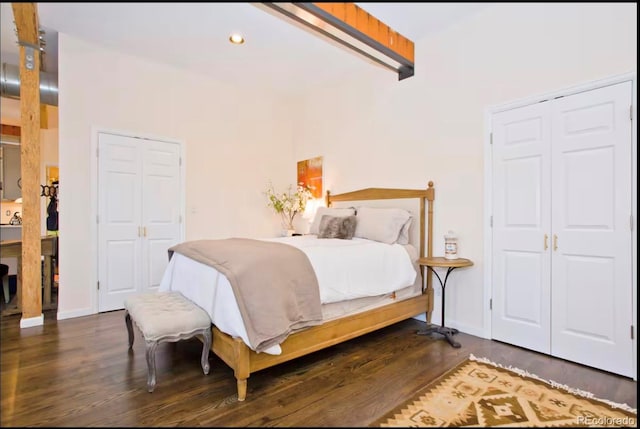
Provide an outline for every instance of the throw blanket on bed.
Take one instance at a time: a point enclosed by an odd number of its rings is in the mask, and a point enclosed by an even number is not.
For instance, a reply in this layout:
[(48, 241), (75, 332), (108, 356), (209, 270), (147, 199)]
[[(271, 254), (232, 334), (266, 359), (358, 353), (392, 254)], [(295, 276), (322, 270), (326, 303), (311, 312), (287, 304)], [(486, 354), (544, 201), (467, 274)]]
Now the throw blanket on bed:
[(322, 317), (318, 283), (315, 273), (307, 256), (303, 251), (287, 244), (244, 238), (230, 238), (215, 240), (198, 240), (185, 242), (168, 248), (170, 259), (174, 251), (202, 263), (213, 267), (226, 276), (231, 285), (252, 347), (259, 352), (280, 343), (294, 331), (321, 323)]

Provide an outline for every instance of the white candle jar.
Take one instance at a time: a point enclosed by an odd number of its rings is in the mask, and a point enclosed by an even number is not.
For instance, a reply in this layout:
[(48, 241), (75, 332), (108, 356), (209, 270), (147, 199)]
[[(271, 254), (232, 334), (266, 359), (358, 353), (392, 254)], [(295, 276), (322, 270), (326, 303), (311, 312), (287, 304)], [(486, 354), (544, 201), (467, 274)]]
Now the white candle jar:
[(453, 231), (449, 231), (444, 235), (445, 241), (445, 259), (458, 259), (458, 239), (456, 235)]

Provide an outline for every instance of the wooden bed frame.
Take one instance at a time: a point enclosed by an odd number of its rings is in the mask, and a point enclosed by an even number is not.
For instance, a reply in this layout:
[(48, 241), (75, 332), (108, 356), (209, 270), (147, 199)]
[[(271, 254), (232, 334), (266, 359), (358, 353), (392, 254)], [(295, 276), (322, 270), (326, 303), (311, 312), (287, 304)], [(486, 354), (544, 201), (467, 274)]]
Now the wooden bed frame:
[[(292, 334), (280, 345), (283, 352), (279, 355), (257, 353), (249, 348), (240, 338), (234, 338), (222, 332), (216, 326), (212, 327), (213, 339), (211, 350), (234, 370), (234, 374), (237, 381), (238, 401), (245, 401), (247, 390), (247, 380), (252, 373), (334, 345), (421, 314), (426, 312), (426, 321), (430, 321), (433, 308), (433, 292), (431, 275), (427, 275), (426, 287), (421, 295), (366, 311), (327, 322)], [(433, 204), (435, 193), (433, 182), (429, 181), (427, 190), (370, 188), (352, 192), (334, 195), (327, 192), (326, 200), (328, 208), (333, 202), (346, 201), (418, 198), (420, 198), (420, 257), (432, 256)], [(426, 245), (425, 242), (425, 209), (426, 213)], [(421, 274), (424, 280), (425, 272), (421, 266)]]

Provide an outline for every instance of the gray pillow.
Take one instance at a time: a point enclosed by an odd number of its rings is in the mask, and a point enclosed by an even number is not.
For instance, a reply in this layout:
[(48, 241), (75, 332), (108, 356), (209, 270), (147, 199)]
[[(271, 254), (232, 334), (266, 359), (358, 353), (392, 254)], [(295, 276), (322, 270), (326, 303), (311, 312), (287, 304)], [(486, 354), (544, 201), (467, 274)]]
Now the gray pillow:
[(353, 215), (349, 216), (339, 216), (339, 217), (327, 215), (323, 215), (320, 221), (318, 239), (325, 238), (352, 239), (356, 228), (356, 216)]
[(317, 210), (313, 221), (310, 227), (309, 232), (311, 234), (318, 234), (319, 232), (320, 221), (324, 215), (330, 215), (336, 217), (341, 216), (345, 216), (356, 215), (356, 211), (354, 207), (348, 208), (342, 208), (324, 207), (320, 206)]

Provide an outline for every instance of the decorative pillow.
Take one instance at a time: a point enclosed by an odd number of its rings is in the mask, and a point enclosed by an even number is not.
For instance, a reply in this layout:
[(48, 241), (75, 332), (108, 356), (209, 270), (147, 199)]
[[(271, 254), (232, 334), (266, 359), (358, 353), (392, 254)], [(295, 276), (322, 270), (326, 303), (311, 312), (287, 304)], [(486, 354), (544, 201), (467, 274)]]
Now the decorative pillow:
[(351, 240), (353, 236), (356, 228), (356, 216), (353, 215), (344, 217), (338, 217), (327, 215), (323, 215), (320, 224), (318, 238), (334, 238)]
[(342, 217), (351, 216), (356, 214), (355, 208), (343, 208), (319, 207), (316, 212), (314, 219), (310, 227), (309, 234), (318, 234), (321, 220), (324, 215), (328, 215), (336, 217)]
[(403, 226), (400, 232), (397, 242), (397, 244), (400, 244), (404, 245), (409, 244), (409, 230), (413, 219), (412, 215)]
[(397, 208), (381, 208), (359, 207), (357, 211), (357, 221), (355, 235), (353, 236), (377, 241), (389, 244), (393, 244), (397, 242), (401, 231), (412, 215), (406, 210)]

